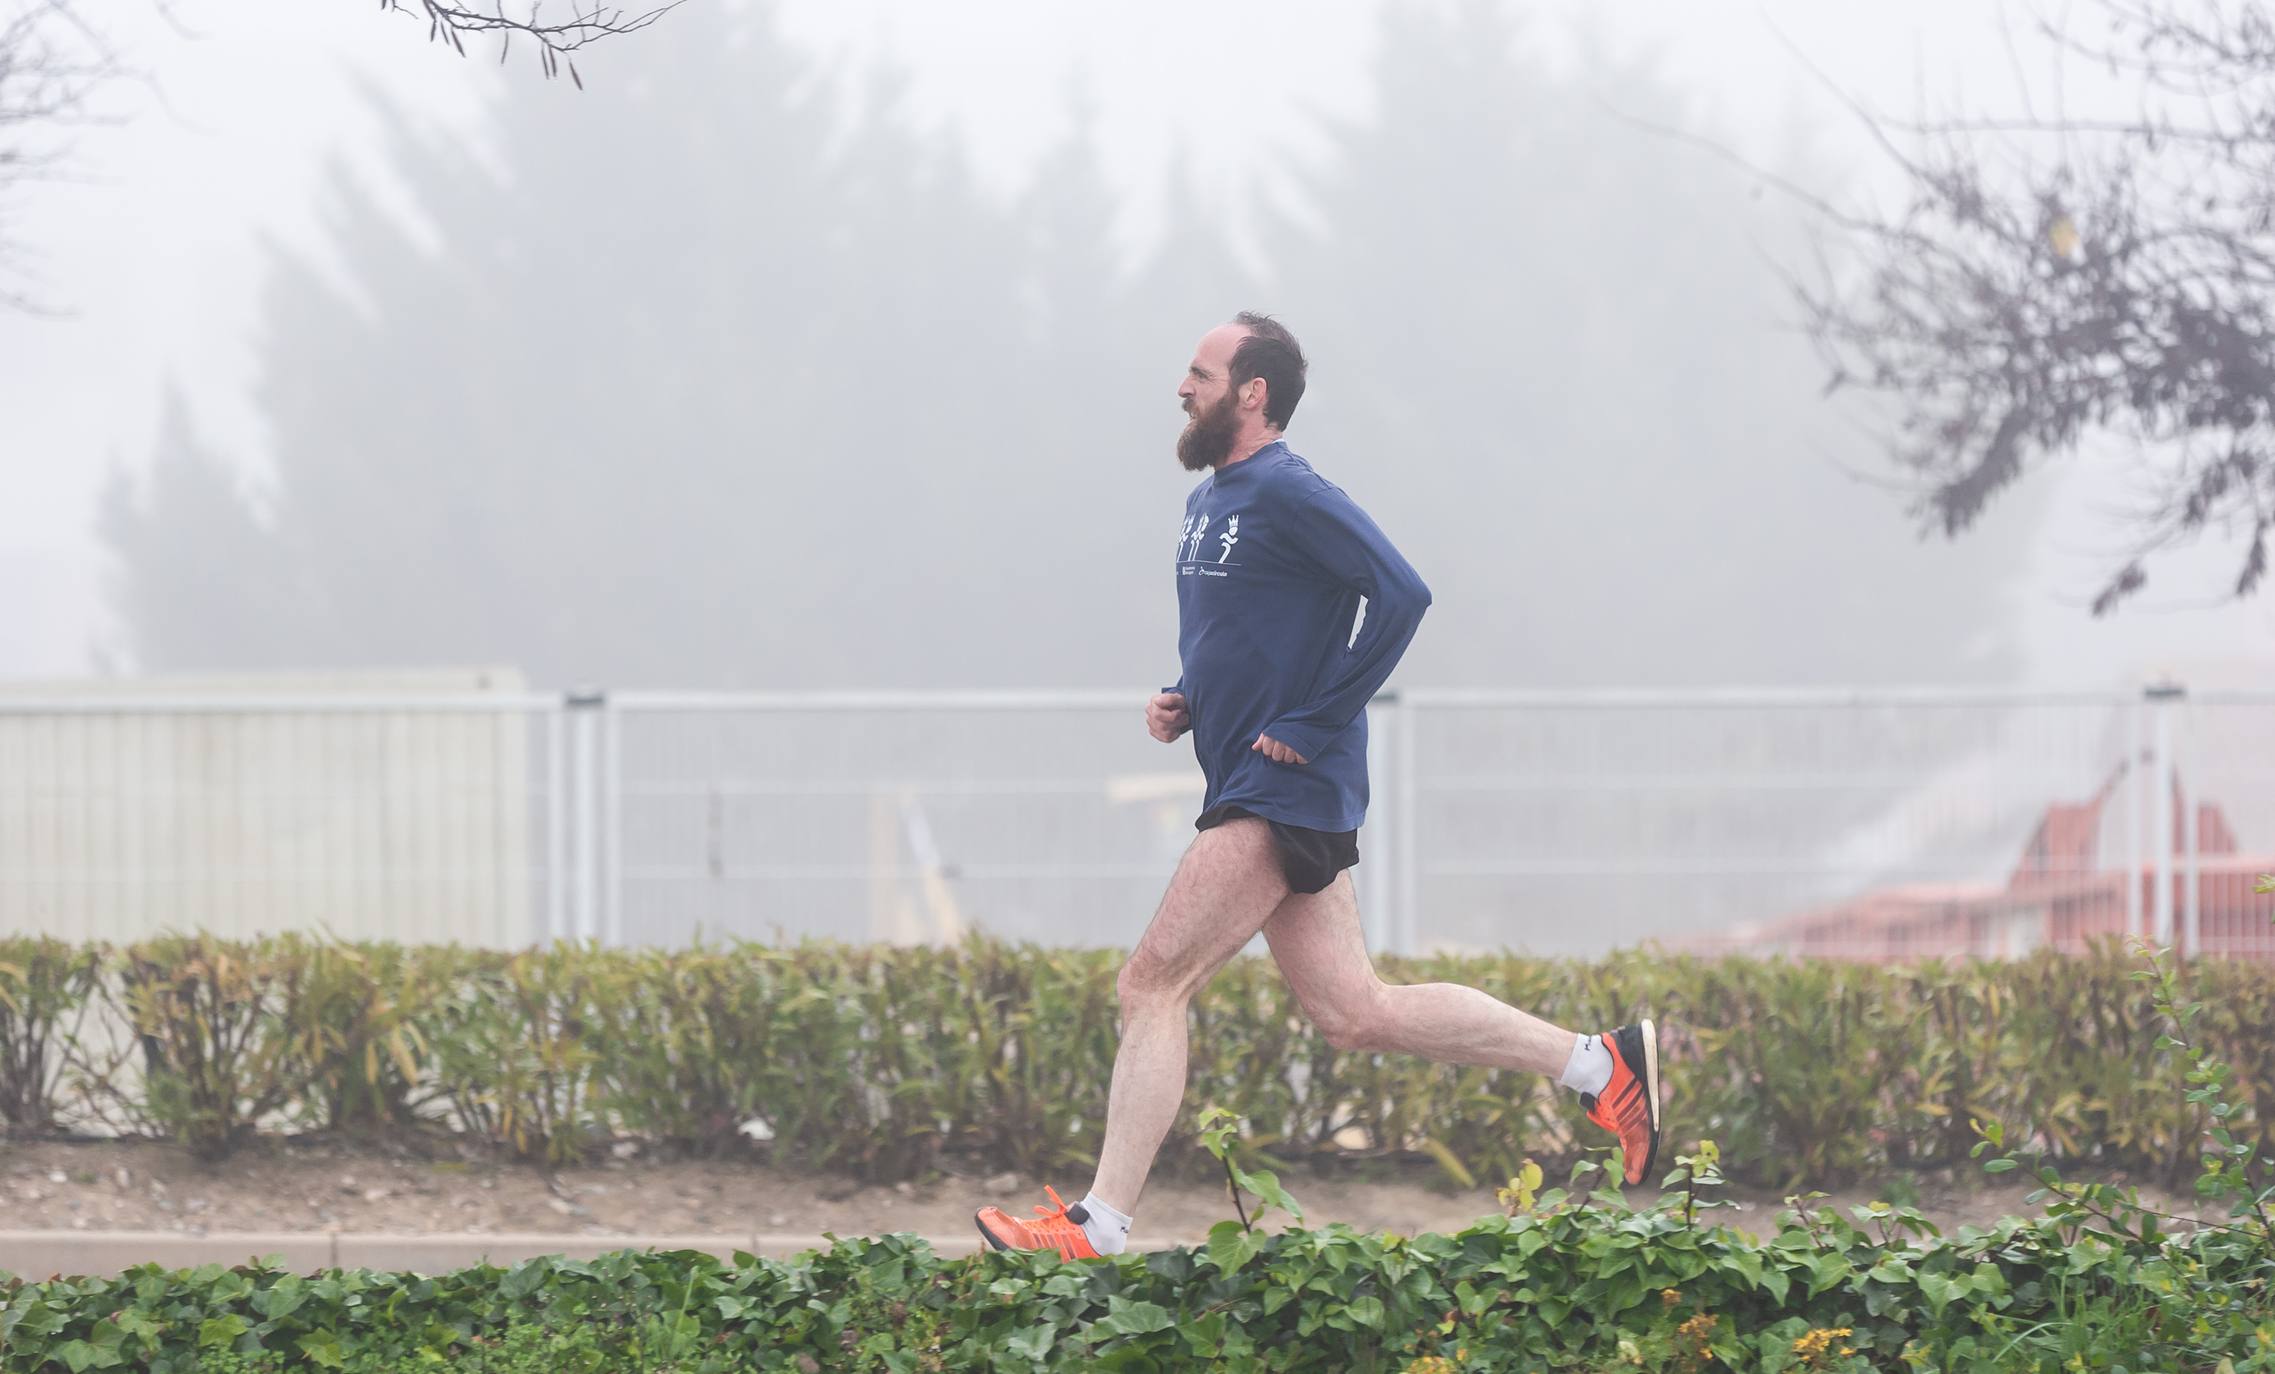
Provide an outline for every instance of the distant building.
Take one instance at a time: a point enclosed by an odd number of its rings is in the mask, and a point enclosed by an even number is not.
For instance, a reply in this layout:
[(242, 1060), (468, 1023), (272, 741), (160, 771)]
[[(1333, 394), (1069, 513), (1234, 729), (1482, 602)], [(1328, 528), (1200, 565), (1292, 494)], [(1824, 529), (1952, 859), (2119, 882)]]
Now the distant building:
[[(2133, 869), (2124, 836), (2129, 817), (2112, 805), (2123, 770), (2087, 802), (2049, 806), (2005, 881), (1894, 885), (1814, 910), (1688, 942), (1687, 948), (1887, 962), (1943, 957), (2015, 958), (2044, 947), (2074, 952), (2099, 939), (2155, 930), (2157, 866), (2149, 854)], [(2254, 893), (2260, 875), (2275, 872), (2275, 855), (2243, 855), (2223, 808), (2209, 800), (2196, 802), (2195, 936), (2188, 929), (2187, 799), (2174, 779), (2171, 834), (2172, 944), (2183, 953), (2275, 961), (2275, 896)], [(2137, 886), (2129, 903), (2127, 881)]]

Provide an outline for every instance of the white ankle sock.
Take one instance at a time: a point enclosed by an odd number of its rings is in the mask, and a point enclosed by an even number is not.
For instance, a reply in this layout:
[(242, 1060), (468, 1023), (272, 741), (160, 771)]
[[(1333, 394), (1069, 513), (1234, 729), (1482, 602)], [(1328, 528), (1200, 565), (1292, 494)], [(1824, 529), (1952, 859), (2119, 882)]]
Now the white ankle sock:
[(1086, 1212), (1086, 1220), (1081, 1224), (1093, 1247), (1101, 1255), (1119, 1254), (1126, 1250), (1132, 1218), (1101, 1201), (1093, 1191), (1077, 1205)]
[(1600, 1095), (1609, 1084), (1614, 1064), (1612, 1053), (1597, 1035), (1576, 1035), (1574, 1049), (1559, 1081), (1561, 1085), (1582, 1093)]

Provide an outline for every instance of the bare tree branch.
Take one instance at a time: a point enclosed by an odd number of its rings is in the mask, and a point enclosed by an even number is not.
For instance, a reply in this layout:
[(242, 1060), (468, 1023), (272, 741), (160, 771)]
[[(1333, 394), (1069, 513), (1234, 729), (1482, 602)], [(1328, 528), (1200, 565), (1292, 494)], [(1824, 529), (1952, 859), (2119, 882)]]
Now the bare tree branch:
[(2225, 535), (2244, 547), (2231, 592), (2244, 597), (2264, 586), (2275, 513), (2275, 13), (2264, 0), (2094, 0), (2108, 33), (2090, 40), (2043, 18), (2036, 30), (2058, 56), (2090, 59), (2138, 85), (2139, 114), (2130, 120), (2038, 114), (2026, 96), (2023, 115), (1892, 121), (1832, 88), (1903, 172), (1910, 198), (1893, 216), (1839, 211), (1807, 192), (1795, 196), (1862, 257), (1861, 275), (1796, 285), (1796, 297), (1835, 387), (1876, 393), (1896, 404), (1888, 457), (1923, 483), (1913, 509), (1928, 530), (1957, 538), (2034, 463), (2071, 455), (2089, 438), (2115, 438), (2130, 449), (2148, 499), (2128, 516), (2131, 541), (2091, 603), (2103, 615), (2146, 586), (2151, 561), (2192, 540)]
[[(106, 33), (89, 19), (78, 0), (0, 0), (0, 163), (0, 310), (53, 315), (33, 295), (32, 250), (17, 237), (13, 211), (27, 182), (53, 179), (68, 150), (68, 132), (108, 121), (92, 112), (92, 98), (103, 87), (131, 75)], [(598, 39), (645, 29), (685, 0), (667, 0), (638, 12), (579, 0), (562, 0), (557, 9), (539, 0), (489, 0), (380, 0), (381, 10), (425, 17), (431, 37), (464, 54), (467, 35), (498, 34), (502, 61), (517, 34), (534, 42), (544, 75), (554, 77), (565, 67), (580, 89), (583, 83), (570, 55)], [(177, 0), (147, 0), (177, 33), (187, 34)]]
[(488, 6), (452, 3), (448, 0), (381, 0), (382, 9), (426, 17), (431, 40), (446, 43), (463, 56), (468, 35), (499, 34), (501, 63), (508, 54), (513, 37), (520, 34), (536, 41), (541, 68), (549, 79), (565, 67), (581, 90), (581, 78), (568, 55), (603, 37), (634, 32), (648, 27), (685, 0), (668, 0), (652, 9), (628, 15), (623, 8), (570, 0), (552, 16), (546, 15), (544, 0), (528, 0), (525, 14), (508, 15), (505, 0), (489, 0)]
[(25, 183), (54, 179), (68, 148), (68, 132), (99, 121), (89, 111), (90, 96), (123, 72), (116, 53), (102, 33), (83, 19), (70, 0), (26, 0), (0, 24), (0, 308), (44, 316), (59, 313), (39, 303), (32, 288), (37, 279), (31, 252), (10, 231), (14, 203)]

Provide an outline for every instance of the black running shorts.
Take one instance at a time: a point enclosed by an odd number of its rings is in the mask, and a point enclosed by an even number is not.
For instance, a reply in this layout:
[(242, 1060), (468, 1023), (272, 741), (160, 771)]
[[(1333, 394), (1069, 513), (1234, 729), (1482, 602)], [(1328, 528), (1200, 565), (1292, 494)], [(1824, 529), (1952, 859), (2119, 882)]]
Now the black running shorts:
[(1292, 893), (1311, 895), (1325, 890), (1340, 872), (1359, 863), (1356, 831), (1328, 832), (1287, 825), (1261, 817), (1237, 805), (1221, 805), (1204, 812), (1196, 821), (1196, 830), (1207, 830), (1235, 818), (1266, 819), (1271, 829), (1287, 883)]

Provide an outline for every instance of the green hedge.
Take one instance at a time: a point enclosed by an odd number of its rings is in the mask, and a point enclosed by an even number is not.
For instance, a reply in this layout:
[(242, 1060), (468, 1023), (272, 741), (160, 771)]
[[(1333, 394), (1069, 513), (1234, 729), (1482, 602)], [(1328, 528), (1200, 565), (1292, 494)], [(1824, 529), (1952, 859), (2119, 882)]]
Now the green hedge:
[(1422, 1374), (1556, 1369), (2057, 1371), (2074, 1369), (2265, 1370), (2275, 1332), (2264, 1231), (2231, 1230), (2144, 1241), (2018, 1219), (1940, 1239), (1912, 1212), (1789, 1214), (1768, 1242), (1686, 1221), (1673, 1199), (1645, 1214), (1555, 1195), (1452, 1236), (1386, 1237), (1336, 1227), (1264, 1237), (1223, 1222), (1205, 1247), (1066, 1264), (1049, 1255), (988, 1255), (943, 1262), (912, 1236), (850, 1241), (792, 1261), (620, 1252), (581, 1263), (552, 1258), (427, 1278), (356, 1270), (297, 1276), (266, 1264), (0, 1286), (0, 1374), (135, 1368), (162, 1374), (265, 1374), (286, 1369), (548, 1371), (767, 1371), (1304, 1370)]
[[(1095, 1156), (1116, 1036), (1115, 955), (975, 941), (944, 949), (816, 945), (656, 951), (559, 948), (518, 954), (282, 938), (246, 944), (179, 936), (118, 949), (0, 941), (0, 1124), (27, 1133), (83, 1124), (173, 1137), (214, 1156), (260, 1128), (356, 1132), (416, 1125), (465, 1133), (534, 1157), (569, 1161), (625, 1136), (696, 1151), (736, 1146), (741, 1122), (763, 1119), (776, 1162), (878, 1178), (912, 1177), (958, 1156), (1042, 1175), (1079, 1173)], [(1466, 982), (1564, 1025), (1593, 1030), (1649, 1012), (1665, 1025), (1671, 1137), (1718, 1139), (1731, 1176), (1766, 1185), (1834, 1185), (1876, 1172), (1958, 1161), (1974, 1141), (1969, 1120), (1997, 1118), (2058, 1160), (2181, 1176), (2191, 1168), (2209, 1111), (2155, 1085), (2173, 1065), (2129, 956), (2107, 946), (2087, 956), (1893, 967), (1629, 954), (1590, 964), (1506, 956), (1380, 961), (1389, 980)], [(1242, 959), (1218, 976), (1193, 1008), (1192, 1090), (1168, 1159), (1189, 1159), (1198, 1110), (1214, 1102), (1242, 1112), (1247, 1140), (1273, 1158), (1424, 1153), (1459, 1178), (1505, 1179), (1526, 1156), (1563, 1163), (1599, 1140), (1568, 1093), (1537, 1077), (1335, 1050), (1312, 1030), (1268, 961)], [(2266, 1147), (2265, 1096), (2275, 1073), (2275, 968), (2207, 961), (2184, 970), (2186, 994), (2206, 1004), (2196, 1032), (2236, 1068), (2237, 1131)]]

